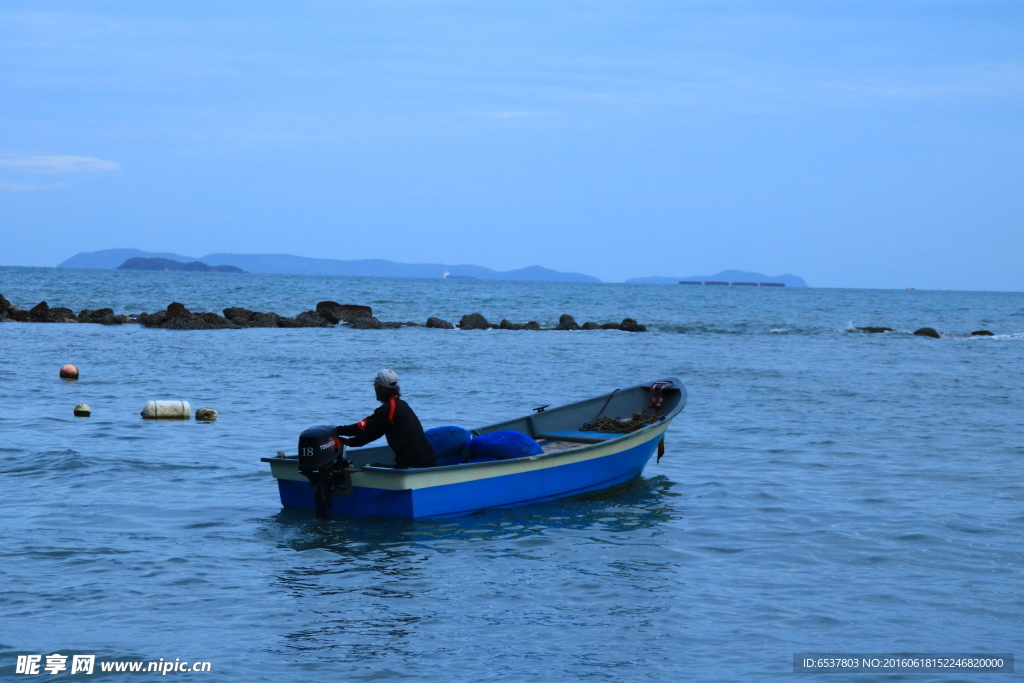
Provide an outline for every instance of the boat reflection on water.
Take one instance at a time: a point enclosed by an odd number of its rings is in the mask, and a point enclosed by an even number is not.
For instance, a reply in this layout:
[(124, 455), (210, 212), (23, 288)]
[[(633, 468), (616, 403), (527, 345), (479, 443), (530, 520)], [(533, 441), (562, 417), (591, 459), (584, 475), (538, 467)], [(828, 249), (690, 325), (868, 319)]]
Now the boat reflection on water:
[(491, 629), (495, 623), (519, 623), (526, 610), (539, 614), (566, 600), (560, 609), (568, 609), (566, 579), (587, 599), (619, 590), (614, 586), (647, 584), (673, 586), (678, 582), (673, 561), (665, 557), (664, 528), (679, 516), (671, 507), (673, 483), (663, 476), (637, 479), (616, 489), (524, 507), (489, 510), (459, 518), (419, 519), (347, 517), (324, 523), (311, 520), (307, 511), (283, 509), (263, 524), (263, 538), (293, 552), (281, 556), (287, 565), (268, 575), (268, 593), (287, 597), (288, 609), (278, 613), (278, 643), (270, 648), (285, 660), (355, 667), (361, 673), (433, 656), (466, 641), (473, 629)]
[(674, 516), (666, 498), (679, 495), (670, 491), (674, 484), (664, 476), (638, 478), (621, 486), (590, 494), (519, 508), (485, 510), (466, 517), (433, 519), (371, 518), (346, 517), (327, 522), (312, 521), (306, 511), (283, 509), (272, 518), (278, 532), (289, 537), (282, 542), (295, 551), (322, 549), (355, 559), (371, 553), (394, 551), (396, 546), (427, 547), (442, 552), (454, 550), (451, 541), (517, 540), (555, 530), (599, 530), (606, 533), (618, 533), (651, 528), (669, 520)]

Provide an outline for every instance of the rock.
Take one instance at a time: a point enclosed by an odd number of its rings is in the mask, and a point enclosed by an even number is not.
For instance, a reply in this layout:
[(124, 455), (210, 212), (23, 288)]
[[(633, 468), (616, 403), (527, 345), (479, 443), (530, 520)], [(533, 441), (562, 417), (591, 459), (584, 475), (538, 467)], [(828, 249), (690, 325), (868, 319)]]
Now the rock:
[(356, 318), (349, 323), (349, 326), (354, 329), (366, 330), (371, 329), (380, 329), (384, 326), (379, 320), (374, 317), (366, 317), (364, 316)]
[(893, 331), (892, 328), (884, 327), (877, 327), (869, 326), (867, 327), (857, 327), (854, 329), (867, 333), (880, 333)]
[(580, 326), (576, 322), (572, 316), (568, 314), (562, 314), (559, 319), (559, 324), (553, 329), (558, 330), (579, 330)]
[(334, 324), (341, 322), (352, 322), (357, 318), (373, 316), (372, 308), (368, 306), (347, 304), (343, 305), (333, 301), (320, 301), (315, 308), (317, 313)]
[(139, 314), (137, 318), (138, 322), (145, 327), (160, 327), (168, 318), (166, 311), (158, 311), (158, 312), (151, 314), (144, 312)]
[(380, 323), (380, 329), (397, 329), (402, 327), (404, 323), (398, 322), (385, 321)]
[(15, 309), (8, 313), (13, 313), (12, 318), (19, 321), (41, 323), (69, 323), (78, 322), (77, 316), (69, 309), (60, 307), (50, 308), (46, 301), (42, 301), (26, 313)]
[(75, 323), (79, 322), (77, 317), (71, 309), (60, 307), (53, 308), (50, 308), (47, 313), (47, 322), (56, 323)]
[(218, 415), (217, 410), (210, 408), (201, 408), (196, 410), (195, 415), (195, 419), (201, 421), (213, 421), (217, 419)]
[(994, 336), (993, 332), (986, 330), (979, 330), (971, 332), (971, 336)]
[(198, 313), (186, 312), (184, 314), (172, 315), (161, 325), (161, 329), (190, 330), (234, 329), (239, 327), (224, 317), (212, 312)]
[(458, 326), (461, 329), (466, 330), (489, 329), (493, 326), (479, 313), (473, 313), (462, 317)]
[(645, 325), (638, 324), (634, 319), (627, 318), (622, 321), (619, 327), (620, 330), (628, 332), (644, 332), (648, 330)]
[(86, 309), (79, 312), (79, 320), (83, 323), (97, 323), (102, 318), (108, 315), (114, 315), (113, 309), (107, 308), (94, 310)]
[(185, 307), (184, 305), (178, 302), (173, 302), (165, 309), (170, 317), (183, 317), (189, 315), (190, 313)]
[(522, 329), (529, 330), (538, 331), (542, 329), (537, 321), (529, 321), (522, 326)]
[(118, 325), (134, 321), (126, 315), (117, 315), (111, 308), (105, 308), (94, 310), (83, 310), (78, 314), (79, 322), (109, 325)]
[(0, 295), (0, 318), (8, 311), (12, 309), (17, 310), (16, 307), (1, 294)]
[(400, 323), (404, 326), (423, 326), (419, 323), (414, 322), (410, 321), (406, 321), (408, 322)]
[(31, 309), (28, 311), (29, 322), (48, 322), (48, 316), (49, 308), (46, 301), (42, 301)]
[(580, 329), (585, 330), (597, 330), (602, 328), (599, 324), (592, 322), (585, 322)]
[(445, 320), (435, 317), (429, 317), (426, 322), (426, 328), (443, 329), (455, 329), (455, 326), (451, 323)]
[(334, 324), (323, 317), (315, 311), (311, 311), (300, 312), (294, 319), (298, 327), (330, 327)]
[(172, 302), (165, 311), (149, 314), (140, 314), (138, 320), (143, 326), (153, 328), (181, 330), (236, 329), (238, 325), (224, 317), (212, 312), (202, 313), (192, 313), (181, 304), (177, 302)]
[(498, 326), (498, 329), (513, 330), (520, 330), (524, 329), (524, 325), (512, 323), (506, 319), (502, 319), (502, 320)]
[(619, 330), (621, 325), (614, 323), (606, 323), (600, 325), (600, 329), (605, 330)]
[(924, 327), (912, 332), (916, 336), (921, 336), (935, 338), (940, 338), (940, 334), (934, 329), (929, 327)]
[(246, 328), (300, 327), (295, 319), (287, 318), (272, 312), (259, 312), (237, 307), (223, 309), (224, 317), (240, 327)]

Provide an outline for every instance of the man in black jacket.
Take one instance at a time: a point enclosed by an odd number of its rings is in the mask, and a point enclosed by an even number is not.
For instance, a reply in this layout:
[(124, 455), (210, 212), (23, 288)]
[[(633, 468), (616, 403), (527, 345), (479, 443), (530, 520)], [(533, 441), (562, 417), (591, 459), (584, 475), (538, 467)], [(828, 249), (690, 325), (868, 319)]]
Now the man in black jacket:
[(336, 427), (336, 434), (353, 438), (341, 439), (347, 446), (360, 447), (384, 436), (395, 455), (395, 469), (434, 467), (436, 462), (433, 450), (416, 415), (406, 402), (401, 399), (397, 373), (385, 369), (378, 373), (374, 381), (376, 397), (382, 404), (373, 414), (358, 423)]

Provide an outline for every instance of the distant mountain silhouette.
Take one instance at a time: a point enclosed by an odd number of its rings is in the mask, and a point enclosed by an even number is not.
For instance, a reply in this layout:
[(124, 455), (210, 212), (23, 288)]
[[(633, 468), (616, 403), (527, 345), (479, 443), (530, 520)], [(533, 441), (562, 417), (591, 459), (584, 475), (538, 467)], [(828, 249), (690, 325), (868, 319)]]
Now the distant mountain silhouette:
[(199, 261), (181, 262), (173, 259), (161, 258), (134, 257), (128, 259), (117, 268), (123, 270), (145, 270), (201, 272), (236, 273), (244, 273), (245, 271), (235, 266), (227, 265), (212, 266)]
[(109, 249), (95, 252), (83, 252), (71, 257), (58, 265), (59, 268), (115, 269), (128, 259), (137, 257), (170, 259), (181, 263), (198, 260), (193, 257), (184, 256), (173, 253), (163, 253), (147, 252), (135, 249)]
[(807, 283), (799, 276), (788, 274), (776, 276), (770, 276), (760, 273), (737, 270), (725, 270), (713, 275), (702, 275), (671, 277), (643, 277), (626, 280), (627, 283), (654, 284), (676, 284), (680, 281), (698, 281), (753, 282), (783, 283), (788, 287), (808, 287)]
[(129, 258), (163, 258), (183, 263), (197, 261), (235, 266), (251, 273), (278, 274), (298, 274), (340, 276), (400, 277), (421, 278), (444, 278), (445, 274), (470, 277), (482, 280), (508, 280), (586, 282), (601, 282), (598, 278), (581, 273), (561, 272), (538, 266), (532, 266), (503, 272), (476, 265), (405, 264), (379, 259), (349, 260), (319, 259), (283, 254), (243, 254), (215, 253), (197, 258), (169, 253), (155, 253), (132, 249), (113, 249), (78, 254), (59, 264), (59, 268), (85, 268), (116, 269)]

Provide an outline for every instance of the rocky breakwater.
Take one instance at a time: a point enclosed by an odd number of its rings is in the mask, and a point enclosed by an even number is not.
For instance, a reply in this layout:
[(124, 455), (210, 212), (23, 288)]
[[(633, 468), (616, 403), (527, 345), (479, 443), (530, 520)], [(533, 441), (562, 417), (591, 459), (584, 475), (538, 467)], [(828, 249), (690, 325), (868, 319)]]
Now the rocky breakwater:
[[(395, 322), (378, 320), (369, 306), (339, 303), (334, 301), (320, 301), (315, 309), (303, 312), (293, 317), (235, 307), (223, 308), (223, 316), (213, 312), (192, 312), (179, 302), (173, 302), (163, 311), (128, 315), (117, 314), (110, 308), (82, 310), (77, 316), (69, 308), (51, 307), (44, 300), (29, 310), (21, 310), (0, 294), (0, 322), (91, 323), (109, 325), (139, 323), (145, 327), (172, 330), (192, 330), (268, 328), (331, 327), (336, 325), (361, 330), (392, 329), (407, 326), (422, 326), (415, 322)], [(630, 332), (644, 332), (647, 328), (629, 317), (619, 323), (604, 323), (586, 322), (580, 326), (570, 314), (561, 315), (557, 326), (543, 329), (538, 322), (513, 323), (504, 318), (498, 325), (490, 323), (481, 313), (473, 313), (462, 317), (457, 327), (462, 330), (485, 330), (492, 329), (540, 331), (544, 329), (564, 331), (589, 330), (618, 330)], [(456, 329), (451, 322), (435, 317), (426, 319), (425, 327), (435, 329)]]
[(181, 303), (173, 302), (163, 311), (151, 314), (143, 313), (138, 316), (138, 322), (146, 327), (164, 329), (183, 330), (235, 329), (261, 327), (294, 328), (301, 327), (329, 327), (334, 324), (314, 311), (306, 311), (292, 318), (269, 312), (252, 311), (241, 307), (232, 307), (223, 310), (224, 316), (211, 312), (195, 313), (190, 311)]
[(78, 318), (71, 309), (60, 307), (50, 308), (45, 300), (41, 302), (29, 310), (20, 310), (0, 294), (0, 322), (64, 323), (70, 323), (79, 322)]
[[(866, 326), (864, 327), (853, 327), (846, 330), (848, 332), (858, 332), (876, 334), (895, 331), (892, 328), (879, 326)], [(931, 327), (923, 327), (911, 332), (915, 336), (938, 339), (942, 337), (942, 333)], [(952, 332), (949, 335), (956, 338), (968, 336), (995, 336), (991, 331), (982, 329), (973, 331), (968, 334)]]
[[(483, 315), (478, 312), (462, 316), (458, 328), (464, 330), (501, 329), (508, 330), (565, 331), (588, 330), (617, 330), (631, 332), (645, 332), (648, 328), (631, 318), (626, 318), (620, 323), (608, 323), (600, 324), (592, 322), (585, 322), (582, 326), (577, 323), (573, 316), (564, 313), (560, 316), (558, 325), (553, 328), (543, 328), (535, 321), (519, 324), (504, 319), (497, 325), (489, 323)], [(436, 318), (430, 318), (428, 322), (428, 327), (441, 325), (431, 325), (431, 321), (449, 324)]]

